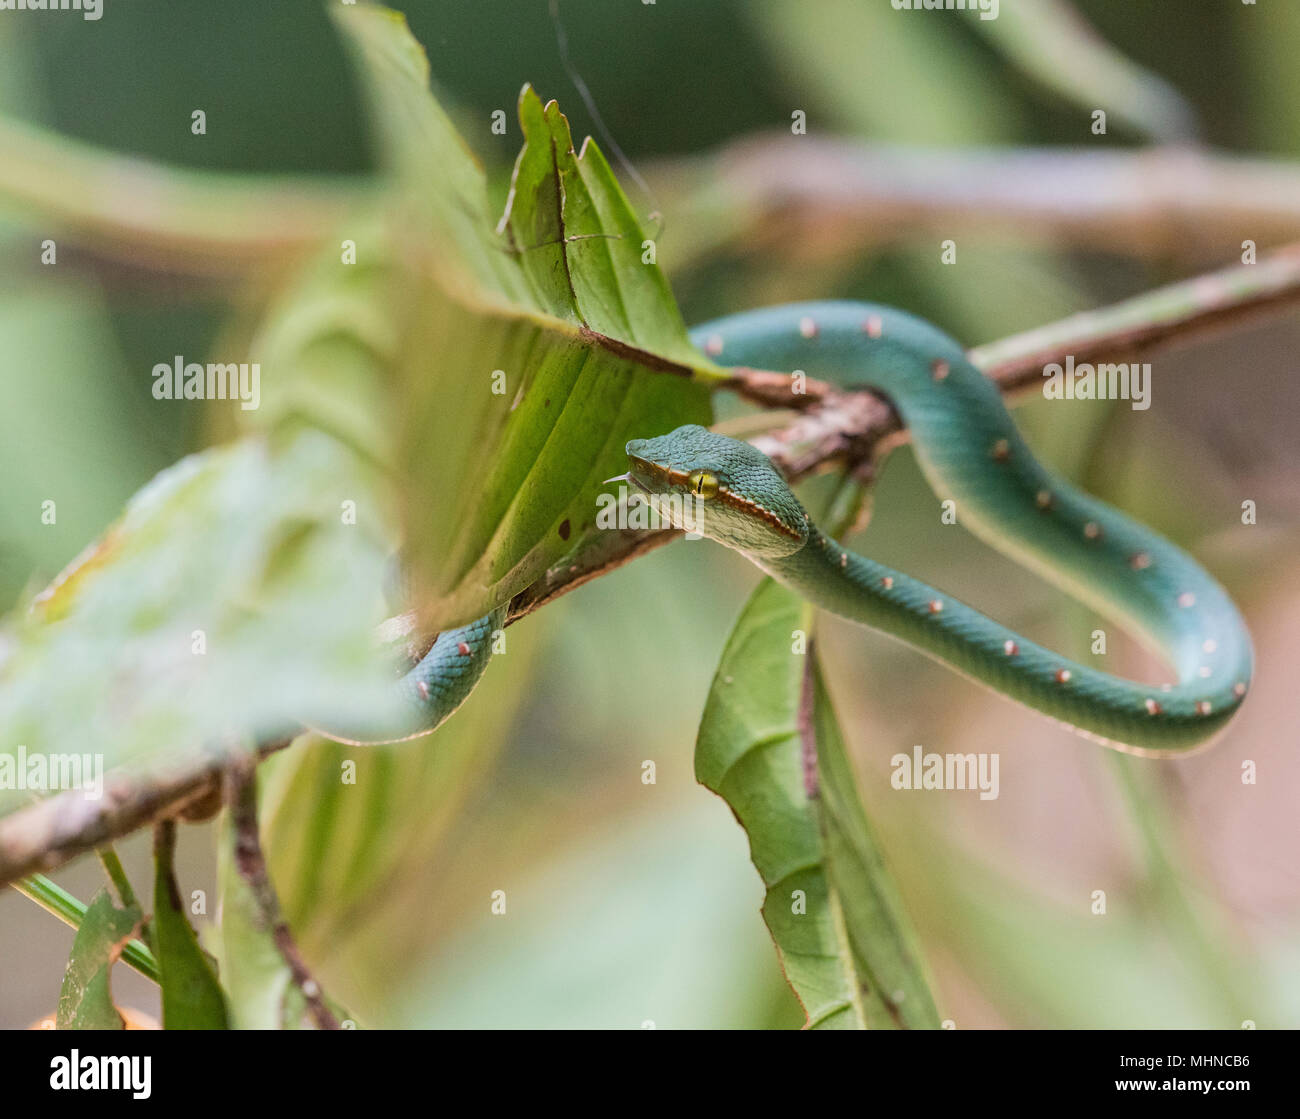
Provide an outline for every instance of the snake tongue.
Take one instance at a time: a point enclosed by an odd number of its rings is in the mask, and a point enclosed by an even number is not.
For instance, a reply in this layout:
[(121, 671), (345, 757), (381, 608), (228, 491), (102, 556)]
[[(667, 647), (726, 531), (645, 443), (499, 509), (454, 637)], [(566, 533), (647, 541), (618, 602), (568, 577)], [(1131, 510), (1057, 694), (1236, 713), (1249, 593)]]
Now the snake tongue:
[(605, 485), (616, 482), (625, 482), (632, 481), (631, 473), (630, 471), (605, 480), (600, 484)]

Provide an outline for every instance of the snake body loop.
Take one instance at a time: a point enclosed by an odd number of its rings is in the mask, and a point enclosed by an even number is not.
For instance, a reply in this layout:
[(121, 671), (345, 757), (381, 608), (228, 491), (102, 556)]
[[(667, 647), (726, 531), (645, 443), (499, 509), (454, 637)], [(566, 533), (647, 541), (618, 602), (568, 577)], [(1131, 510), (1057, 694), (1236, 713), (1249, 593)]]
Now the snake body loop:
[[(961, 522), (990, 544), (1107, 616), (1119, 619), (1163, 653), (1177, 676), (1171, 686), (1142, 685), (1067, 659), (1021, 636), (938, 590), (845, 548), (816, 527), (769, 459), (749, 445), (694, 426), (628, 444), (629, 479), (675, 523), (687, 498), (696, 510), (688, 527), (733, 548), (817, 606), (901, 639), (974, 679), (1104, 744), (1138, 754), (1163, 755), (1183, 751), (1207, 740), (1235, 714), (1251, 682), (1253, 650), (1243, 620), (1223, 589), (1187, 554), (1143, 525), (1073, 487), (1037, 462), (1015, 428), (996, 386), (968, 361), (962, 346), (930, 324), (896, 309), (861, 303), (829, 302), (784, 306), (739, 314), (700, 327), (691, 334), (697, 345), (722, 364), (795, 371), (847, 387), (868, 388), (889, 399), (909, 430), (919, 463), (936, 495), (956, 502)], [(400, 684), (405, 717), (419, 727), (405, 738), (434, 729), (472, 690), (490, 655), (490, 632), (500, 624), (501, 611), (444, 636)]]
[(429, 650), (394, 686), (386, 724), (363, 728), (314, 728), (329, 738), (352, 745), (374, 745), (406, 741), (431, 733), (456, 711), (477, 685), (493, 653), (492, 645), (494, 634), (504, 626), (506, 609), (501, 607), (465, 626), (439, 633)]
[[(777, 307), (728, 317), (695, 330), (694, 340), (724, 364), (795, 370), (844, 386), (870, 388), (890, 400), (909, 430), (919, 464), (936, 495), (956, 501), (960, 521), (986, 542), (1105, 615), (1121, 620), (1167, 657), (1177, 682), (1165, 687), (1135, 683), (1063, 657), (1018, 635), (942, 592), (852, 552), (811, 525), (806, 544), (789, 555), (754, 562), (820, 607), (895, 636), (1006, 695), (1098, 741), (1137, 753), (1162, 754), (1180, 751), (1207, 740), (1235, 714), (1250, 684), (1253, 656), (1246, 626), (1223, 588), (1184, 552), (1156, 533), (1049, 472), (1034, 458), (1016, 429), (996, 386), (967, 359), (962, 346), (927, 322), (894, 309), (862, 303), (832, 302)], [(745, 497), (770, 505), (778, 483), (768, 477), (759, 486), (748, 482)], [(675, 454), (673, 433), (649, 457)], [(742, 445), (729, 441), (724, 458), (746, 456)]]

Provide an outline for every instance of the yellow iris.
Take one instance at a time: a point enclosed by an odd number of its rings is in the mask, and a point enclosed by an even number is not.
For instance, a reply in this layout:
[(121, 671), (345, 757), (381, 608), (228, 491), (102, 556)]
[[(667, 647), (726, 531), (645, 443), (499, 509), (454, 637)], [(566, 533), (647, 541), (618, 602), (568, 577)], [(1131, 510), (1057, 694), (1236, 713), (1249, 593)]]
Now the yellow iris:
[(688, 484), (691, 494), (701, 499), (706, 500), (713, 498), (719, 492), (720, 484), (716, 475), (708, 471), (698, 470), (691, 473), (688, 477)]

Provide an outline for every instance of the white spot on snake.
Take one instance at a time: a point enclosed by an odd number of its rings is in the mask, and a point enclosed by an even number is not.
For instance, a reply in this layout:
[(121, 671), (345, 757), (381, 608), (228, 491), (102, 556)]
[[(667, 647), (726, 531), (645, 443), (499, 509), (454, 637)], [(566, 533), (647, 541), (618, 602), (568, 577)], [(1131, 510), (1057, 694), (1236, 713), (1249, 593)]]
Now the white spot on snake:
[(935, 614), (939, 613), (943, 610), (943, 605), (942, 601), (937, 599), (929, 601), (928, 608), (930, 613)]
[(1205, 700), (1197, 701), (1196, 708), (1197, 714), (1204, 716), (1211, 714), (1211, 704)]
[(996, 441), (993, 445), (990, 453), (995, 462), (1004, 462), (1008, 460), (1010, 455), (1010, 450), (1009, 441), (1004, 438)]
[(1018, 654), (1018, 645), (1013, 640), (1008, 640), (1004, 642), (1003, 649), (1005, 655), (1010, 656), (1014, 656)]
[(936, 359), (931, 364), (932, 377), (936, 381), (943, 381), (948, 377), (950, 370), (950, 366), (948, 362), (941, 359)]
[(1208, 678), (1212, 673), (1211, 667), (1203, 666), (1198, 671), (1198, 675), (1202, 678)]
[(864, 322), (862, 328), (865, 333), (870, 337), (874, 339), (882, 337), (883, 331), (883, 323), (880, 317), (874, 315), (868, 317)]
[(457, 646), (457, 651), (462, 656), (466, 656), (470, 655), (471, 650), (469, 645), (464, 642), (459, 642)]
[(1058, 669), (1055, 674), (1054, 678), (1057, 683), (1065, 684), (1071, 679), (1071, 672), (1067, 669)]
[(840, 564), (841, 568), (845, 568), (847, 565), (847, 553), (841, 553), (840, 560)]
[(1153, 698), (1146, 698), (1145, 703), (1146, 712), (1151, 715), (1157, 715), (1162, 713), (1162, 706)]
[(1149, 554), (1145, 552), (1139, 552), (1130, 557), (1129, 564), (1135, 570), (1143, 570), (1147, 568), (1151, 565), (1151, 558)]
[(1202, 645), (1203, 652), (1207, 654), (1213, 654), (1217, 649), (1217, 642), (1213, 639), (1206, 639)]
[(1243, 682), (1239, 682), (1234, 685), (1233, 690), (1234, 695), (1238, 697), (1243, 697), (1246, 693), (1246, 686)]
[(1046, 490), (1041, 490), (1036, 493), (1035, 500), (1037, 507), (1041, 510), (1046, 510), (1050, 509), (1053, 503), (1053, 499), (1051, 493)]
[(885, 589), (889, 589), (892, 588), (894, 581), (892, 577), (888, 576), (883, 576), (880, 581), (881, 586)]
[(1189, 608), (1195, 605), (1196, 600), (1195, 595), (1191, 592), (1183, 592), (1178, 597), (1177, 602), (1180, 607), (1185, 608)]
[(1086, 539), (1093, 540), (1098, 539), (1101, 535), (1102, 531), (1100, 526), (1097, 522), (1089, 521), (1084, 525), (1083, 532)]
[(429, 685), (424, 681), (417, 681), (417, 689), (422, 700), (428, 700), (430, 693)]
[(718, 356), (723, 352), (724, 344), (723, 338), (719, 335), (711, 335), (706, 339), (705, 346), (705, 352), (709, 355), (714, 357)]
[(816, 322), (810, 317), (802, 317), (799, 323), (799, 331), (802, 337), (806, 339), (811, 339), (817, 336), (818, 332), (818, 328)]

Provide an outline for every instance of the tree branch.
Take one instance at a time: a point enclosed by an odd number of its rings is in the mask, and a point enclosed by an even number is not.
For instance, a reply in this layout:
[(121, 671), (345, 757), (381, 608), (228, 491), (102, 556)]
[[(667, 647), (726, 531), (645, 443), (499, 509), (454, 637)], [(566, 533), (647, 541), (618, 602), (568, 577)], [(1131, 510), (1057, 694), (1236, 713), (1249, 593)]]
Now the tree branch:
[(702, 157), (660, 164), (650, 172), (664, 211), (675, 214), (674, 227), (687, 230), (677, 251), (693, 259), (724, 246), (741, 245), (751, 254), (794, 254), (802, 259), (859, 255), (866, 246), (932, 234), (1043, 240), (1135, 256), (1176, 253), (1190, 245), (1217, 245), (1219, 255), (1248, 238), (1263, 246), (1286, 243), (1300, 236), (1300, 164), (1168, 146), (1135, 150), (1098, 150), (1079, 148), (930, 149), (783, 134), (747, 137)]
[[(0, 886), (32, 873), (52, 870), (98, 846), (169, 816), (184, 813), (190, 806), (203, 802), (219, 784), (227, 760), (220, 760), (199, 771), (168, 778), (154, 777), (146, 780), (118, 773), (105, 776), (104, 795), (98, 800), (87, 799), (82, 791), (70, 790), (48, 797), (0, 818)], [(259, 760), (289, 745), (291, 736), (261, 744), (255, 753)]]
[(306, 1005), (312, 1019), (319, 1030), (337, 1030), (342, 1028), (338, 1019), (325, 1003), (319, 984), (315, 981), (301, 956), (283, 915), (271, 881), (260, 842), (256, 792), (256, 760), (245, 756), (231, 764), (226, 773), (225, 787), (234, 833), (235, 864), (238, 872), (248, 887), (263, 929), (269, 933)]
[[(1232, 330), (1300, 306), (1300, 245), (1266, 256), (1253, 266), (1238, 265), (1162, 288), (1108, 307), (1081, 314), (971, 350), (970, 356), (1013, 402), (1040, 384), (1043, 365), (1074, 355), (1075, 361), (1138, 361), (1171, 346)], [(223, 767), (216, 763), (201, 773), (148, 782), (119, 776), (107, 780), (104, 798), (89, 802), (78, 791), (58, 794), (0, 819), (0, 885), (30, 873), (51, 869), (96, 846), (204, 801)], [(907, 436), (885, 402), (867, 392), (843, 393), (822, 382), (808, 381), (803, 394), (795, 394), (787, 374), (738, 369), (725, 387), (768, 408), (797, 413), (753, 440), (794, 481), (840, 463), (863, 475), (886, 449)], [(517, 621), (557, 598), (676, 538), (677, 530), (645, 532), (622, 530), (601, 533), (580, 555), (553, 569), (511, 602), (509, 621)], [(258, 759), (289, 744), (286, 738), (258, 746)]]
[[(1013, 403), (1042, 384), (1043, 366), (1073, 356), (1076, 362), (1143, 360), (1171, 346), (1220, 334), (1300, 306), (1300, 245), (1293, 245), (1262, 258), (1255, 265), (1236, 265), (1148, 292), (1117, 304), (1083, 313), (971, 350), (968, 354)], [(867, 392), (842, 392), (825, 383), (808, 379), (796, 395), (789, 375), (739, 368), (725, 387), (764, 407), (797, 410), (784, 425), (751, 440), (794, 482), (837, 463), (862, 470), (907, 436), (894, 412), (883, 400)], [(511, 601), (510, 620), (518, 620), (556, 598), (674, 539), (676, 529), (650, 532), (608, 532), (566, 565), (554, 569)]]

